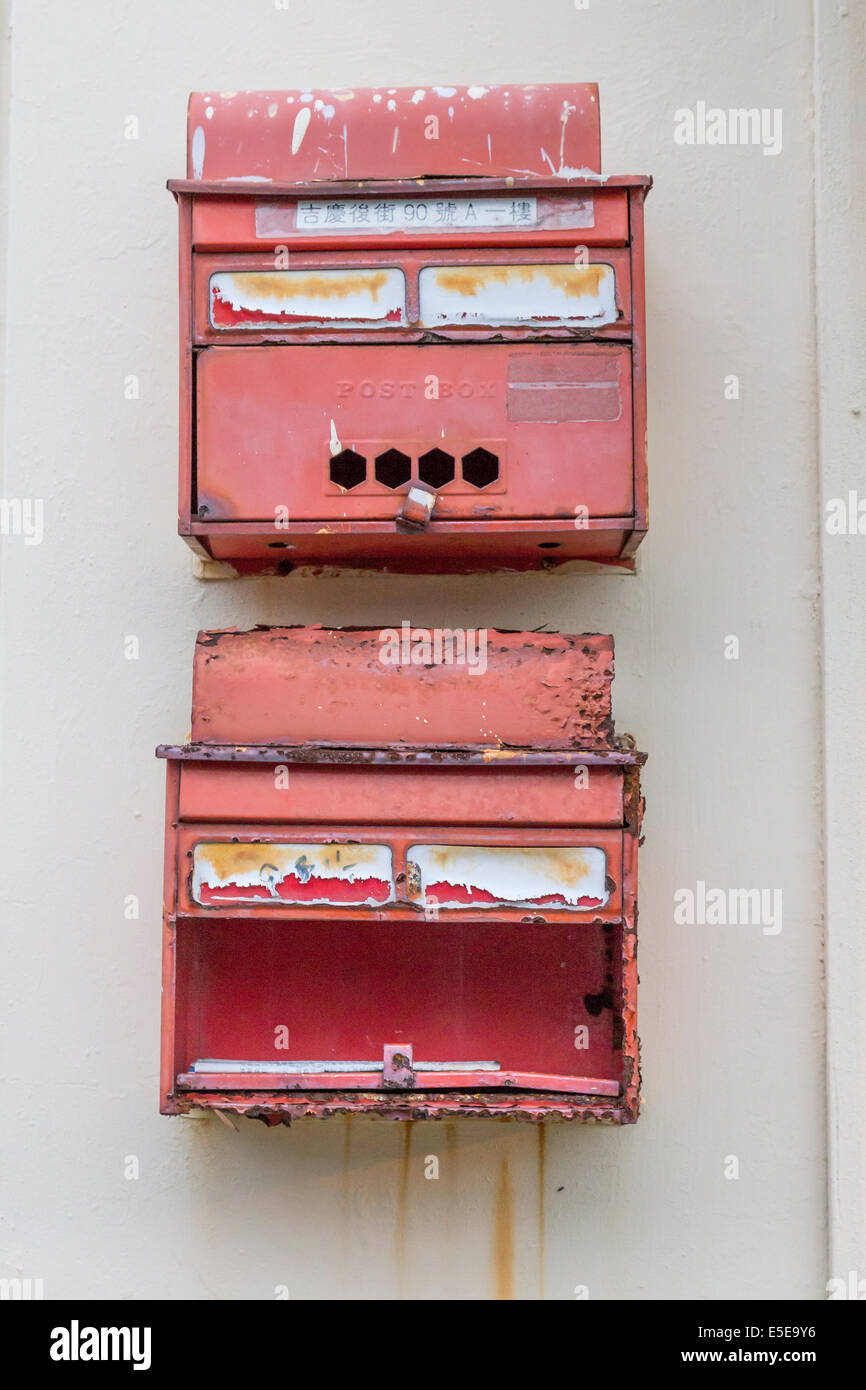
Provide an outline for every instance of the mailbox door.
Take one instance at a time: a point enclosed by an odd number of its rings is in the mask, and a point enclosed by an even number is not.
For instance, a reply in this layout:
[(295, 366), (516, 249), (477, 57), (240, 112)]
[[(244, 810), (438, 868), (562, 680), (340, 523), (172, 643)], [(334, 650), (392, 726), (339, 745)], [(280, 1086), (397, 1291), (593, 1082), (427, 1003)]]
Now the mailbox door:
[[(436, 517), (475, 519), (571, 517), (583, 506), (594, 516), (627, 516), (634, 506), (629, 348), (612, 344), (529, 347), (477, 344), (470, 346), (350, 346), (210, 348), (199, 354), (197, 370), (197, 513), (213, 521), (245, 519), (272, 522), (287, 511), (290, 520), (393, 519), (410, 480), (424, 481), (437, 491)], [(425, 381), (439, 396), (425, 399)]]

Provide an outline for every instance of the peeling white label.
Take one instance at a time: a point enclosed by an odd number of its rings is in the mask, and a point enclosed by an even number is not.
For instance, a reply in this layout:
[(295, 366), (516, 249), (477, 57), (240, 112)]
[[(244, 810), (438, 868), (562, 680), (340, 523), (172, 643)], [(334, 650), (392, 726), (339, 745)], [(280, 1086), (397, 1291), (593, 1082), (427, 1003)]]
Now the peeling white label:
[(226, 902), (280, 901), (292, 903), (376, 905), (393, 900), (394, 892), (392, 851), (389, 846), (365, 844), (270, 843), (263, 842), (214, 842), (196, 844), (193, 854), (192, 897), (204, 906)]
[(215, 328), (254, 328), (267, 324), (305, 325), (313, 322), (327, 326), (350, 326), (354, 324), (401, 324), (405, 322), (405, 275), (397, 268), (339, 270), (220, 272), (210, 277), (210, 322)]
[(605, 851), (596, 847), (517, 847), (438, 845), (415, 845), (408, 850), (408, 874), (411, 896), (425, 905), (436, 904), (442, 907), (474, 907), (487, 908), (502, 905), (588, 910), (602, 907), (608, 900)]
[(510, 198), (458, 198), (319, 200), (298, 203), (296, 211), (296, 231), (329, 234), (345, 230), (355, 233), (378, 233), (391, 231), (444, 232), (455, 229), (476, 229), (533, 227), (538, 225), (537, 199), (522, 196)]
[(426, 326), (471, 324), (516, 325), (533, 321), (565, 326), (599, 326), (616, 321), (615, 275), (612, 266), (600, 264), (548, 264), (479, 266), (475, 265), (424, 267), (419, 274), (420, 320)]

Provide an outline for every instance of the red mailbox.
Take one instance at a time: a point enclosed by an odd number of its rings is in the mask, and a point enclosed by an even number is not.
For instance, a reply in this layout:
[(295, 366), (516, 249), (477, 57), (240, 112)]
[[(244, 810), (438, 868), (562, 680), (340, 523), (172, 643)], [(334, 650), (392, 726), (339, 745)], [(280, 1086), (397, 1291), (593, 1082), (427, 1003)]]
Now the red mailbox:
[(614, 736), (609, 706), (614, 654), (610, 637), (523, 633), (428, 633), (405, 626), (400, 632), (278, 628), (200, 633), (195, 654), (191, 743), (157, 750), (168, 761), (162, 1039), (162, 1109), (166, 1114), (211, 1107), (279, 1123), (304, 1115), (371, 1112), (397, 1119), (492, 1115), (633, 1122), (638, 1113), (636, 899), (642, 753)]
[(593, 85), (481, 87), (192, 94), (189, 105), (187, 179), (169, 182), (180, 208), (181, 440), (180, 531), (200, 554), (246, 571), (287, 571), (296, 566), (357, 566), (423, 572), (545, 567), (583, 559), (630, 566), (647, 524), (643, 213), (649, 178), (601, 176), (597, 87)]

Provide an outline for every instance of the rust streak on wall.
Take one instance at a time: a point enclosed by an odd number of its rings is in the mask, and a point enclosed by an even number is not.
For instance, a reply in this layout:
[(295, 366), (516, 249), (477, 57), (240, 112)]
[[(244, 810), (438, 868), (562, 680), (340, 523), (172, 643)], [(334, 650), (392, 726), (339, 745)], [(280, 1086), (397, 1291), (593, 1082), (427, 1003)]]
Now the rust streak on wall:
[(402, 1287), (405, 1271), (406, 1245), (406, 1221), (409, 1181), (409, 1171), (413, 1120), (405, 1120), (403, 1124), (403, 1147), (399, 1162), (399, 1169), (397, 1183), (395, 1227), (395, 1256), (398, 1281)]
[(544, 1300), (545, 1233), (545, 1186), (546, 1128), (542, 1122), (537, 1127), (538, 1153), (538, 1264), (539, 1298)]
[(514, 1296), (514, 1226), (513, 1197), (507, 1156), (500, 1161), (499, 1177), (494, 1200), (492, 1254), (492, 1274), (495, 1300), (512, 1300)]

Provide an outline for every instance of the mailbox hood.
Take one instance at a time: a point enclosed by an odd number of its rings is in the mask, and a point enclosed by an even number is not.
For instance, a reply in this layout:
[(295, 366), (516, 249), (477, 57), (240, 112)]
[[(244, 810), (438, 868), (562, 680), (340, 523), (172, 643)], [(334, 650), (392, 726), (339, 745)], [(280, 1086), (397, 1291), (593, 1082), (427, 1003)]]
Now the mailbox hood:
[(188, 110), (187, 177), (198, 182), (305, 182), (432, 177), (600, 178), (600, 129), (597, 85), (593, 84), (496, 85), (399, 87), (361, 89), (191, 93)]
[(199, 633), (195, 651), (191, 734), (194, 742), (249, 744), (327, 742), (346, 745), (440, 745), (612, 748), (611, 687), (613, 676), (613, 640), (610, 636), (504, 632), (491, 629), (421, 629), (404, 622), (400, 627), (369, 630), (277, 627)]

